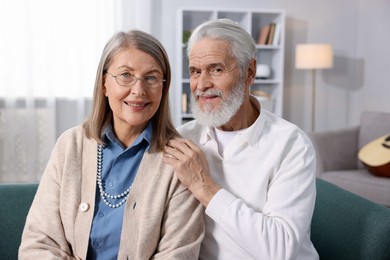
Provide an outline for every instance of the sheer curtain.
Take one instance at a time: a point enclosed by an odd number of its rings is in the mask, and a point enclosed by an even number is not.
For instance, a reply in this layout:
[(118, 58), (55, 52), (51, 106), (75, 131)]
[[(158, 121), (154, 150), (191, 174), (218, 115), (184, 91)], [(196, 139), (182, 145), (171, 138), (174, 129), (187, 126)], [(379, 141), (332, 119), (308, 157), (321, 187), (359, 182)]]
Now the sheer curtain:
[(0, 182), (24, 182), (39, 181), (57, 137), (65, 129), (82, 122), (89, 109), (88, 102), (92, 96), (95, 74), (100, 56), (105, 43), (114, 32), (122, 29), (122, 1), (89, 0), (0, 0), (0, 128)]

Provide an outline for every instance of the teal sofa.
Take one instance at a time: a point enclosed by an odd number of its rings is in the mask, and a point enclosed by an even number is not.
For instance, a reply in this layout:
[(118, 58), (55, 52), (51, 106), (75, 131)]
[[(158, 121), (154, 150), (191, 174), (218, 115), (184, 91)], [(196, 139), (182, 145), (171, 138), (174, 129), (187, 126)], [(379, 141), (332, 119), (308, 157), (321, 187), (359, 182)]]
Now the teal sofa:
[(316, 204), (312, 220), (311, 233), (311, 238), (320, 256), (320, 259), (349, 260), (390, 260), (390, 209), (354, 194), (324, 180), (317, 178), (317, 191)]
[(21, 240), (21, 236), (24, 226), (27, 214), (38, 186), (37, 182), (27, 184), (0, 184), (0, 259), (5, 260), (18, 260), (18, 250)]
[[(315, 208), (312, 221), (311, 238), (322, 260), (390, 260), (390, 209), (353, 194), (321, 179), (317, 179), (317, 195)], [(16, 260), (22, 232), (27, 214), (37, 188), (37, 184), (0, 184), (0, 201), (2, 208), (0, 212), (0, 259), (5, 260)]]

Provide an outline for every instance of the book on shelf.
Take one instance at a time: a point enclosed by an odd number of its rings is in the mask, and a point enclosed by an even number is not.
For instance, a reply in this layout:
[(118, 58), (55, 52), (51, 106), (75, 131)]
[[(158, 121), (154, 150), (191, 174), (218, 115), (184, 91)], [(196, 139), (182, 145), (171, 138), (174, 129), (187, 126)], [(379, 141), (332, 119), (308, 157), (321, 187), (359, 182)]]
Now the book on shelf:
[(262, 45), (277, 45), (280, 43), (281, 31), (281, 24), (279, 23), (269, 23), (271, 24), (264, 25), (260, 30), (258, 39), (257, 44)]
[(270, 29), (269, 34), (267, 41), (267, 45), (272, 45), (273, 43), (274, 36), (275, 34), (275, 29), (276, 25), (275, 23), (271, 23), (270, 25)]
[(187, 113), (188, 111), (188, 107), (187, 102), (188, 100), (187, 95), (188, 94), (184, 93), (182, 95), (182, 113)]
[(187, 114), (191, 114), (192, 112), (190, 97), (190, 94), (184, 93), (182, 93), (182, 113)]
[(274, 35), (272, 43), (274, 45), (278, 45), (280, 44), (281, 32), (281, 24), (276, 22), (275, 27)]
[(257, 44), (264, 45), (268, 42), (267, 41), (269, 34), (270, 28), (270, 24), (268, 24), (264, 26), (260, 29), (258, 40)]

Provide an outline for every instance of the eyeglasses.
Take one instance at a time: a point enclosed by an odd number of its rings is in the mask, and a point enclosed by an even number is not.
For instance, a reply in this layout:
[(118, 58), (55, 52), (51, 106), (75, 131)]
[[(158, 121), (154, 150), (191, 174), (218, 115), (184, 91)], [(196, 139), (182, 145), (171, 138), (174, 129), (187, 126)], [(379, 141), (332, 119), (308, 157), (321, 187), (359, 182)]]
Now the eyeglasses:
[(107, 72), (110, 76), (114, 77), (117, 83), (122, 86), (126, 87), (135, 85), (138, 80), (141, 80), (147, 87), (152, 88), (157, 88), (163, 84), (161, 83), (166, 81), (165, 79), (161, 79), (157, 77), (152, 75), (141, 78), (138, 78), (131, 74), (126, 72), (127, 73), (122, 73), (115, 76)]

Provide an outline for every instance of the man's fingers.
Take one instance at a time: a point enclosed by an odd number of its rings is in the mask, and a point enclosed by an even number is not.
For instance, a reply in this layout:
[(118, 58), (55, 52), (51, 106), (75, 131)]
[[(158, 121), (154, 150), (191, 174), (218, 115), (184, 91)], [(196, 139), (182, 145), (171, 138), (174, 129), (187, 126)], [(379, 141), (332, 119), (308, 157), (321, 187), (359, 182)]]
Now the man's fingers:
[(195, 153), (198, 149), (198, 147), (194, 144), (190, 140), (182, 138), (174, 138), (176, 139), (172, 139), (168, 142), (168, 146), (174, 148), (182, 153), (188, 155), (186, 156), (191, 156), (195, 150)]
[(166, 145), (164, 149), (166, 157), (174, 159), (178, 160), (178, 156), (180, 156), (180, 152), (175, 148), (170, 146), (171, 145)]

